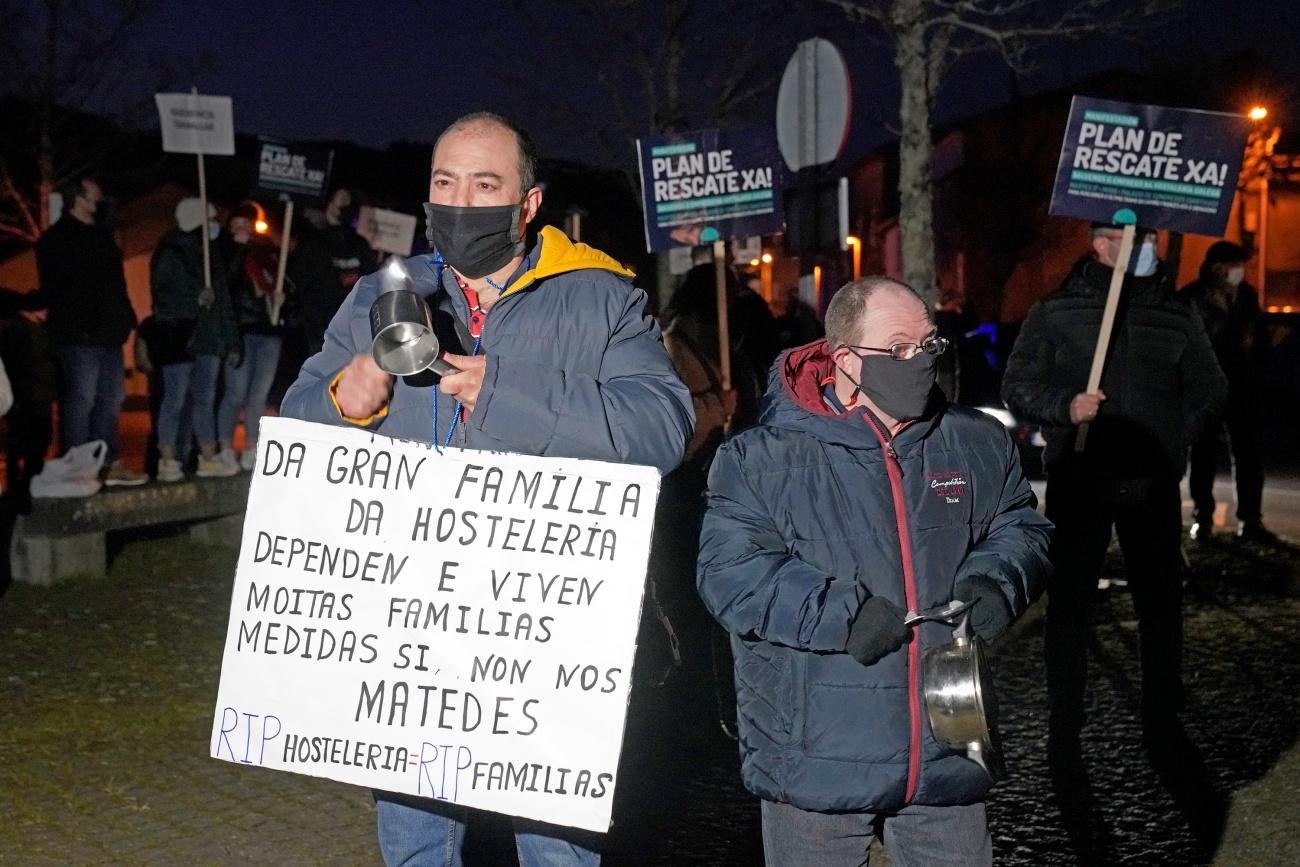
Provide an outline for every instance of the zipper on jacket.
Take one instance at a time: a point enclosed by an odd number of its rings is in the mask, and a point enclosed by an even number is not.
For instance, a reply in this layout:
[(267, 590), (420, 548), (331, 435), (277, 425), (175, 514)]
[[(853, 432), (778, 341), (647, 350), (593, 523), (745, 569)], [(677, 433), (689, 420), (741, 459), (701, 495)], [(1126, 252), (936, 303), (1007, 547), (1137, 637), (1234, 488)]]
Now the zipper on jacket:
[[(869, 413), (864, 416), (884, 447), (888, 457), (886, 464), (896, 516), (907, 609), (911, 611), (918, 610), (918, 603), (910, 534), (907, 523), (903, 491), (901, 462), (893, 445), (893, 438), (887, 436)], [(920, 667), (920, 648), (919, 635), (914, 626), (912, 638), (907, 647), (908, 697), (910, 730), (907, 779), (904, 804), (910, 804), (916, 792), (919, 781), (921, 750), (921, 715), (919, 673)]]

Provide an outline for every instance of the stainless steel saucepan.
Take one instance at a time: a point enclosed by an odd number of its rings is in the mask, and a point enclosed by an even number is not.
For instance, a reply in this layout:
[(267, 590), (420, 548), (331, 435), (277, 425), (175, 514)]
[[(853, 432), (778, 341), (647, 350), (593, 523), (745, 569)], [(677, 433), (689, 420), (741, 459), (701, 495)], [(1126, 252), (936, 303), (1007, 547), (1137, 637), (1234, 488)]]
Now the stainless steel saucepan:
[(997, 704), (983, 641), (971, 632), (969, 616), (973, 602), (954, 601), (942, 609), (921, 613), (909, 612), (905, 622), (910, 625), (931, 621), (953, 626), (953, 642), (926, 651), (922, 664), (923, 692), (928, 716), (935, 739), (948, 747), (963, 751), (996, 781), (1006, 774), (996, 726)]

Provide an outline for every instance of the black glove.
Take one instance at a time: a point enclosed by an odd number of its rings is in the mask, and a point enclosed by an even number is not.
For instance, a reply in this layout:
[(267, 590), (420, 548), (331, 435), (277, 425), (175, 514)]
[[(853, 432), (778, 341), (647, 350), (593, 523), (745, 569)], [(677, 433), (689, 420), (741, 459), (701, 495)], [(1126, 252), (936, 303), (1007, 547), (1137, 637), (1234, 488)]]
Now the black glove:
[(852, 624), (845, 650), (863, 665), (869, 665), (900, 648), (908, 637), (909, 629), (904, 624), (905, 612), (882, 596), (871, 596), (866, 600)]
[(963, 602), (970, 601), (976, 602), (969, 612), (970, 624), (975, 634), (987, 642), (993, 641), (1005, 633), (1012, 623), (1013, 615), (1004, 593), (994, 579), (984, 575), (973, 575), (958, 582), (954, 588), (954, 598)]

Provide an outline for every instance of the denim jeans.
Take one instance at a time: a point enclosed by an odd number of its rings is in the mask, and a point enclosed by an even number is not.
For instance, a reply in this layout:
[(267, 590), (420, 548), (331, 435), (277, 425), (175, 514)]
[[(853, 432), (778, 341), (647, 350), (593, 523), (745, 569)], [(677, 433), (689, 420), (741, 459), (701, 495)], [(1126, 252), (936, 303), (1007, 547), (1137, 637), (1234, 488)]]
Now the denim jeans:
[(220, 357), (213, 355), (196, 355), (194, 361), (163, 366), (163, 399), (159, 409), (158, 430), (159, 449), (174, 449), (179, 454), (185, 447), (177, 442), (186, 395), (191, 398), (194, 434), (202, 447), (216, 444), (215, 402), (217, 380), (221, 365)]
[(109, 462), (118, 459), (117, 430), (120, 410), (125, 397), (124, 360), (122, 346), (64, 345), (55, 347), (61, 371), (59, 410), (62, 451), (95, 440), (103, 440), (107, 445)]
[(217, 438), (222, 443), (231, 444), (242, 407), (245, 430), (245, 449), (254, 449), (257, 438), (259, 420), (267, 408), (267, 400), (279, 362), (282, 340), (279, 335), (245, 334), (243, 338), (243, 360), (237, 368), (227, 363), (225, 369), (225, 387), (217, 415)]
[(987, 867), (992, 864), (992, 848), (984, 804), (942, 807), (911, 805), (890, 814), (852, 813), (832, 814), (806, 811), (793, 806), (764, 800), (761, 805), (763, 843), (767, 867), (867, 867), (872, 839), (879, 830), (892, 863), (898, 867)]
[[(451, 803), (419, 799), (388, 800), (384, 792), (375, 792), (378, 815), (378, 834), (382, 856), (389, 867), (461, 867), (467, 809)], [(555, 826), (516, 817), (514, 823), (518, 859), (521, 867), (598, 867), (601, 857), (599, 850), (601, 835), (576, 829)]]

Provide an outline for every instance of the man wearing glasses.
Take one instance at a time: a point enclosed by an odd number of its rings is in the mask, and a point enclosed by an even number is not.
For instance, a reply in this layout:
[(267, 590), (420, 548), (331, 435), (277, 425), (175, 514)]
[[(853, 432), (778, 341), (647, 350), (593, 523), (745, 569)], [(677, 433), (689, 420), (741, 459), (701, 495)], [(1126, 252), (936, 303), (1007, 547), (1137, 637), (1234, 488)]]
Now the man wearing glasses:
[(784, 353), (773, 372), (758, 424), (721, 446), (713, 464), (696, 581), (705, 605), (733, 637), (744, 783), (760, 798), (767, 865), (862, 865), (873, 836), (880, 833), (898, 865), (991, 865), (991, 845), (983, 802), (992, 778), (976, 761), (935, 741), (924, 718), (919, 665), (926, 649), (953, 641), (952, 628), (934, 622), (908, 626), (908, 613), (944, 608), (955, 599), (974, 602), (970, 621), (979, 637), (993, 641), (1036, 598), (1045, 576), (1050, 528), (1022, 474), (1016, 448), (1003, 425), (974, 410), (947, 403), (935, 385), (935, 361), (946, 349), (926, 304), (910, 287), (884, 277), (868, 277), (841, 288), (826, 311), (826, 339)]

